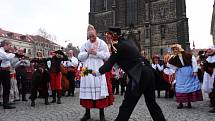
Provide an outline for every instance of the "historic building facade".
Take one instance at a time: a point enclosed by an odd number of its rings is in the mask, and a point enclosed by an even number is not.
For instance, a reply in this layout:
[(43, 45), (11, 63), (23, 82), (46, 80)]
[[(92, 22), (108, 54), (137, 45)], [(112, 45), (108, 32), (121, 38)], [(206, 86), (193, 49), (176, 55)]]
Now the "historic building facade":
[(122, 33), (129, 38), (133, 38), (138, 45), (141, 50), (145, 50), (149, 55), (155, 54), (163, 54), (164, 49), (168, 47), (170, 44), (177, 43), (181, 44), (185, 50), (190, 50), (189, 36), (188, 29), (188, 19), (186, 16), (186, 9), (185, 0), (90, 0), (90, 4), (89, 23), (95, 26), (99, 35), (106, 31), (107, 31), (108, 27), (113, 26), (119, 27), (122, 29)]
[(40, 51), (45, 55), (43, 56), (47, 57), (49, 52), (55, 50), (60, 50), (62, 47), (59, 45), (45, 38), (38, 35), (25, 35), (9, 31), (4, 30), (0, 28), (0, 42), (5, 39), (9, 39), (12, 43), (14, 47), (14, 48), (19, 49), (23, 49), (25, 54), (30, 57), (34, 57), (36, 56), (36, 52)]
[(211, 24), (211, 34), (213, 38), (213, 45), (215, 45), (215, 2), (214, 0), (213, 11), (213, 12)]

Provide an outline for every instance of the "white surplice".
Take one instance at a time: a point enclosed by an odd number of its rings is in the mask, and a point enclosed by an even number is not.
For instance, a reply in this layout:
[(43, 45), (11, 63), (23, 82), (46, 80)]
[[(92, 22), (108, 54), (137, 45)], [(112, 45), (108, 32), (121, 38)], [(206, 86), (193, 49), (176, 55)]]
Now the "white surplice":
[[(82, 63), (83, 61), (83, 67), (87, 67), (88, 69), (97, 70), (104, 64), (104, 61), (108, 59), (110, 55), (108, 47), (106, 43), (102, 40), (97, 37), (96, 42), (92, 43), (88, 40), (87, 41), (81, 48), (79, 53), (78, 58)], [(82, 77), (81, 76), (80, 85), (80, 99), (93, 99), (91, 100), (103, 99), (109, 96), (106, 79), (105, 75), (98, 76), (96, 77), (90, 74), (88, 76)], [(87, 51), (92, 48), (96, 49), (97, 53), (96, 55), (88, 54)]]

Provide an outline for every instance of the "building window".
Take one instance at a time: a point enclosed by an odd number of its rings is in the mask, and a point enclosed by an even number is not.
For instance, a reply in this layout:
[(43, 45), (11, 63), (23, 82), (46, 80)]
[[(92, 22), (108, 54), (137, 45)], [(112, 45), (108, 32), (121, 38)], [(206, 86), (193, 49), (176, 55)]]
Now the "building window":
[(28, 49), (28, 54), (31, 54), (31, 49)]
[(14, 34), (11, 32), (7, 33), (7, 35), (8, 37), (13, 38)]
[(161, 39), (164, 39), (165, 37), (165, 25), (161, 25), (160, 27)]
[(129, 27), (132, 23), (133, 24), (136, 25), (137, 21), (137, 0), (127, 0), (127, 22), (126, 22)]
[(21, 41), (22, 40), (26, 40), (26, 36), (20, 36)]
[(160, 17), (163, 18), (165, 17), (165, 9), (164, 8), (160, 8)]
[(145, 38), (148, 39), (150, 35), (150, 31), (149, 26), (150, 25), (146, 24), (145, 29)]
[(103, 7), (106, 12), (107, 9), (107, 0), (103, 0)]
[(149, 37), (149, 32), (150, 34), (149, 29), (149, 27), (146, 28), (146, 33), (145, 34), (147, 40)]

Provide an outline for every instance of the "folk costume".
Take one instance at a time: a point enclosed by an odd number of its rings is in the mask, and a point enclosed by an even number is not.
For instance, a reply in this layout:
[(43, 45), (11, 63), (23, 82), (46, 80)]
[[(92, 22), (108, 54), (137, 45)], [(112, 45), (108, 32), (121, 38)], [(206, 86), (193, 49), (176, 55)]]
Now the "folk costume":
[(78, 59), (76, 57), (72, 56), (73, 57), (68, 57), (68, 61), (63, 61), (62, 64), (63, 62), (63, 66), (66, 71), (66, 76), (65, 74), (66, 78), (69, 80), (68, 91), (68, 95), (66, 96), (70, 96), (70, 95), (74, 96), (75, 86), (75, 79), (78, 63)]
[(175, 69), (176, 71), (176, 85), (175, 89), (176, 93), (176, 100), (179, 104), (178, 109), (184, 108), (183, 107), (183, 103), (188, 103), (188, 108), (191, 108), (191, 102), (202, 101), (203, 99), (202, 95), (200, 82), (198, 79), (197, 75), (193, 75), (193, 73), (197, 73), (198, 68), (197, 63), (195, 57), (188, 53), (184, 52), (184, 51), (179, 44), (174, 44), (176, 45), (172, 45), (172, 48), (178, 48), (180, 52), (180, 53), (170, 58), (169, 63), (169, 67)]
[[(108, 101), (110, 101), (108, 97), (109, 95), (107, 82), (105, 74), (97, 77), (92, 76), (94, 75), (89, 74), (89, 75), (81, 77), (80, 84), (80, 105), (81, 105), (86, 108), (86, 112), (84, 116), (81, 120), (81, 121), (85, 121), (89, 119), (90, 119), (90, 110), (91, 108), (95, 108), (100, 109), (100, 120), (105, 120), (104, 117), (104, 108), (108, 106), (113, 103)], [(104, 64), (104, 61), (108, 59), (110, 55), (108, 47), (106, 43), (102, 40), (97, 37), (95, 38), (95, 42), (91, 42), (89, 38), (86, 43), (81, 47), (80, 52), (78, 56), (78, 58), (82, 63), (83, 61), (83, 67), (87, 67), (88, 69), (97, 70)], [(91, 27), (88, 27), (88, 32), (90, 31), (94, 33), (94, 37), (95, 35), (96, 37), (95, 30), (92, 25)], [(90, 54), (87, 53), (92, 49), (96, 51), (96, 55)]]
[[(209, 54), (205, 62), (204, 63), (205, 70), (203, 78), (203, 83), (202, 87), (203, 91), (207, 93), (211, 93), (213, 89), (214, 80), (215, 72), (215, 68), (213, 68), (213, 63), (215, 63), (215, 52), (214, 53), (210, 55)], [(214, 51), (215, 51), (214, 48), (210, 47), (210, 49), (213, 49), (214, 49), (213, 52)]]
[(175, 70), (167, 66), (168, 64), (168, 62), (171, 57), (171, 56), (170, 54), (166, 54), (165, 56), (164, 54), (164, 65), (163, 76), (164, 80), (166, 80), (168, 84), (168, 87), (165, 93), (165, 97), (168, 98), (173, 98), (174, 96), (174, 86), (175, 74)]
[[(40, 92), (42, 97), (45, 99), (45, 104), (47, 105), (49, 104), (48, 99), (49, 94), (48, 93), (50, 78), (50, 76), (48, 70), (47, 63), (48, 59), (40, 57), (36, 58), (35, 58), (31, 60), (31, 64), (32, 62), (34, 65), (34, 67), (35, 71), (33, 72), (32, 79), (31, 96), (30, 95), (31, 102), (31, 106), (35, 106), (35, 100), (37, 97), (37, 93)], [(38, 53), (40, 53), (39, 51)]]
[(16, 78), (18, 86), (19, 91), (22, 96), (22, 101), (27, 101), (26, 97), (27, 89), (27, 69), (25, 68), (30, 67), (30, 61), (26, 58), (28, 57), (26, 57), (22, 54), (17, 54), (17, 56), (20, 61), (19, 65), (17, 65), (15, 69), (16, 71)]
[[(61, 97), (62, 91), (62, 87), (61, 83), (62, 85), (61, 78), (62, 80), (61, 65), (62, 61), (67, 61), (68, 59), (68, 57), (60, 50), (53, 52), (57, 55), (54, 55), (51, 59), (50, 75), (50, 84), (52, 92), (53, 99), (52, 102), (53, 103), (57, 101), (57, 103), (57, 104), (61, 104)], [(57, 96), (57, 100), (56, 99), (56, 94)]]
[[(152, 60), (152, 65), (151, 63), (152, 68), (154, 68), (158, 73), (162, 78), (162, 75), (164, 67), (163, 62), (162, 64), (159, 56), (160, 55), (153, 55)], [(159, 99), (160, 97), (160, 91), (162, 90), (166, 90), (162, 87), (161, 87), (160, 83), (157, 87), (156, 85), (157, 88), (156, 88), (158, 96)]]
[(215, 48), (214, 46), (210, 46), (207, 50), (207, 57), (205, 62), (204, 63), (204, 70), (205, 70), (203, 78), (203, 83), (202, 88), (205, 92), (209, 93), (209, 96), (211, 104), (210, 104), (212, 108), (213, 109), (208, 112), (213, 113), (215, 113), (215, 82), (214, 84), (215, 78)]
[(124, 73), (121, 68), (118, 68), (120, 67), (116, 64), (115, 64), (112, 69), (112, 71), (111, 71), (113, 76), (112, 77), (112, 88), (113, 92), (112, 90), (113, 94), (114, 94), (118, 95), (119, 93), (119, 84), (121, 87), (121, 94), (122, 96), (125, 91), (125, 87), (126, 83), (125, 80), (126, 82), (124, 75)]
[[(16, 57), (11, 60), (11, 65), (10, 72), (11, 82), (10, 97), (10, 101), (13, 101), (11, 102), (18, 100), (20, 100), (19, 96), (19, 92), (20, 92), (18, 88), (19, 87), (17, 83), (18, 83), (17, 80), (17, 74), (15, 68), (22, 66), (30, 66), (30, 61), (28, 60), (19, 60), (20, 56), (16, 54)], [(25, 98), (26, 91), (25, 91), (27, 87), (26, 86), (26, 81), (25, 84), (23, 83), (21, 91), (22, 95), (22, 101), (27, 101), (26, 96)], [(22, 57), (24, 56), (22, 55), (21, 55)]]
[[(7, 53), (4, 47), (10, 45), (8, 44), (12, 44), (6, 40), (1, 43), (2, 45), (2, 47), (0, 47), (0, 85), (2, 85), (3, 89), (3, 108), (6, 109), (11, 109), (16, 107), (14, 107), (9, 105), (9, 97), (11, 84), (10, 81), (10, 72), (11, 64), (10, 60), (15, 57), (15, 54), (11, 53)], [(4, 45), (2, 44), (3, 42), (4, 44)]]
[(119, 113), (115, 121), (128, 121), (135, 107), (135, 106), (143, 93), (144, 94), (146, 103), (150, 113), (154, 121), (166, 121), (162, 112), (155, 100), (155, 80), (154, 69), (149, 65), (145, 65), (138, 49), (133, 41), (127, 40), (122, 37), (120, 37), (120, 31), (122, 31), (118, 28), (111, 28), (109, 29), (111, 32), (107, 34), (112, 34), (112, 37), (116, 40), (115, 37), (117, 34), (117, 41), (110, 41), (112, 42), (110, 42), (112, 50), (111, 48), (112, 53), (110, 57), (104, 64), (104, 65), (99, 68), (99, 73), (98, 71), (95, 75), (97, 76), (101, 74), (103, 74), (111, 70), (114, 65), (115, 64), (119, 65), (120, 68), (128, 74), (129, 80), (122, 105), (120, 106)]

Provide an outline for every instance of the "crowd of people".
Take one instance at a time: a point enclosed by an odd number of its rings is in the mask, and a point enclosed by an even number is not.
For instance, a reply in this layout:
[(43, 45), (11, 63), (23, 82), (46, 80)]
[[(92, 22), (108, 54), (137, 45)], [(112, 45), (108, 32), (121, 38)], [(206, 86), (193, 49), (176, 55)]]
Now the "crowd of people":
[[(74, 96), (75, 84), (75, 80), (77, 68), (79, 63), (77, 58), (73, 56), (73, 51), (71, 50), (65, 53), (61, 50), (54, 51), (50, 53), (50, 57), (44, 57), (42, 52), (37, 52), (36, 58), (30, 58), (25, 55), (22, 49), (16, 50), (13, 48), (12, 43), (8, 40), (4, 40), (1, 42), (0, 55), (0, 65), (1, 63), (0, 72), (0, 96), (2, 100), (1, 102), (4, 109), (12, 109), (16, 107), (10, 105), (18, 101), (28, 101), (28, 98), (31, 100), (31, 106), (35, 106), (35, 101), (37, 97), (44, 98), (46, 105), (50, 104), (48, 99), (51, 95), (53, 99), (51, 103), (61, 104), (61, 97), (63, 93), (67, 92), (67, 96)], [(31, 95), (28, 97), (26, 97), (27, 92)], [(29, 87), (29, 81), (30, 83), (30, 90)]]
[[(146, 104), (151, 115), (154, 121), (166, 121), (161, 109), (156, 102), (155, 93), (155, 89), (157, 92), (157, 98), (161, 97), (160, 91), (165, 90), (165, 98), (175, 98), (178, 104), (177, 109), (188, 108), (192, 108), (192, 102), (201, 101), (203, 100), (202, 92), (207, 93), (210, 100), (211, 113), (215, 113), (215, 86), (214, 82), (215, 76), (215, 47), (211, 46), (204, 50), (199, 51), (198, 55), (194, 56), (191, 52), (186, 51), (178, 44), (171, 45), (171, 51), (168, 51), (163, 55), (154, 54), (151, 59), (148, 59), (144, 51), (139, 52), (139, 50), (135, 43), (126, 39), (122, 36), (120, 28), (110, 28), (105, 34), (105, 40), (100, 39), (97, 35), (96, 30), (93, 25), (89, 25), (87, 31), (87, 40), (80, 49), (80, 52), (76, 58), (72, 50), (65, 52), (63, 50), (51, 51), (49, 57), (44, 57), (42, 52), (37, 52), (36, 58), (29, 58), (24, 54), (22, 49), (15, 50), (9, 40), (2, 40), (0, 47), (0, 97), (2, 97), (2, 105), (4, 109), (11, 109), (15, 108), (13, 104), (17, 101), (27, 101), (30, 99), (32, 108), (36, 105), (35, 101), (37, 97), (43, 97), (45, 106), (51, 103), (62, 104), (61, 96), (74, 96), (76, 80), (80, 81), (80, 105), (85, 108), (85, 113), (80, 120), (85, 121), (91, 118), (90, 109), (99, 109), (99, 113), (100, 121), (106, 121), (105, 116), (104, 109), (114, 103), (114, 95), (120, 95), (124, 96), (118, 115), (115, 121), (128, 121), (136, 105), (142, 94), (144, 95)], [(87, 68), (91, 70), (89, 74), (81, 75), (82, 68)], [(28, 82), (32, 83), (29, 92), (27, 89)], [(30, 93), (30, 97), (26, 97), (26, 93)], [(49, 101), (49, 97), (52, 97), (52, 101)], [(188, 105), (184, 106), (185, 102)]]

